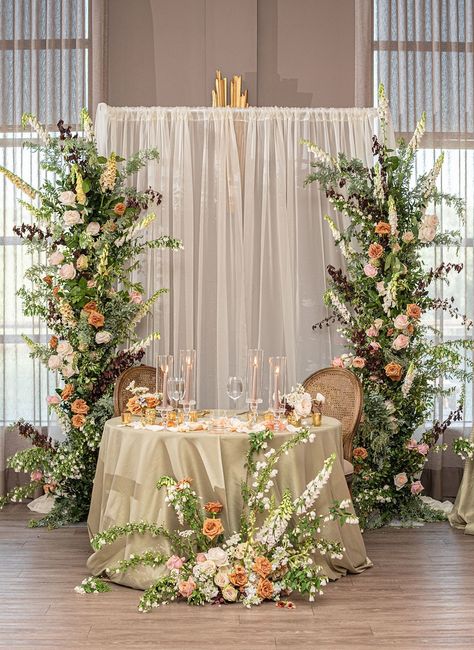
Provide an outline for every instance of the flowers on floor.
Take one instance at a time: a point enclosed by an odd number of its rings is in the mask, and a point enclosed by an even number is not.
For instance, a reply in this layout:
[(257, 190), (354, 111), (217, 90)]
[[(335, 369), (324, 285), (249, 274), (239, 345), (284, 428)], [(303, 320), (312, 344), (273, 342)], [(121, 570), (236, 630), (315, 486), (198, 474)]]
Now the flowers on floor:
[[(138, 606), (141, 612), (172, 601), (183, 600), (194, 605), (238, 602), (248, 607), (270, 600), (277, 601), (280, 607), (294, 607), (286, 598), (293, 590), (308, 596), (311, 601), (321, 592), (328, 579), (316, 560), (318, 556), (327, 554), (332, 558), (342, 558), (345, 550), (339, 543), (325, 539), (321, 533), (327, 522), (358, 523), (349, 500), (334, 502), (323, 516), (316, 513), (315, 504), (329, 478), (336, 458), (334, 454), (327, 459), (318, 474), (307, 485), (302, 494), (295, 496), (286, 488), (279, 499), (273, 488), (279, 460), (298, 445), (313, 442), (315, 435), (308, 429), (300, 429), (278, 447), (272, 447), (273, 432), (268, 429), (249, 434), (249, 448), (247, 456), (247, 476), (242, 488), (243, 508), (240, 530), (236, 532), (225, 530), (221, 516), (224, 507), (218, 500), (203, 504), (192, 486), (192, 478), (177, 479), (167, 476), (161, 477), (156, 487), (166, 491), (166, 502), (175, 512), (179, 525), (178, 530), (169, 530), (157, 524), (144, 522), (134, 522), (114, 527), (92, 538), (92, 547), (97, 550), (123, 536), (148, 534), (167, 541), (170, 551), (165, 553), (162, 546), (132, 556), (105, 570), (108, 576), (140, 566), (163, 567), (163, 574), (144, 593)], [(97, 578), (88, 578), (76, 589), (81, 593), (88, 592), (93, 581), (103, 590)]]
[[(421, 519), (439, 516), (427, 508), (419, 497), (423, 490), (419, 478), (430, 450), (436, 450), (439, 437), (450, 424), (461, 419), (464, 397), (463, 387), (471, 375), (471, 365), (466, 350), (472, 350), (471, 340), (442, 338), (441, 333), (426, 324), (424, 315), (440, 309), (470, 329), (473, 322), (460, 313), (453, 298), (435, 298), (430, 290), (434, 282), (448, 284), (449, 277), (464, 268), (460, 263), (444, 263), (428, 269), (423, 261), (424, 250), (437, 245), (458, 246), (458, 232), (441, 232), (437, 212), (442, 204), (461, 219), (465, 207), (459, 198), (441, 193), (436, 186), (444, 155), (439, 156), (431, 170), (414, 180), (416, 154), (424, 128), (424, 115), (410, 143), (400, 143), (395, 150), (389, 147), (385, 135), (382, 143), (374, 135), (372, 147), (375, 163), (368, 167), (360, 160), (347, 158), (343, 153), (333, 159), (311, 142), (306, 144), (315, 157), (307, 183), (317, 182), (340, 217), (340, 223), (325, 217), (345, 260), (344, 270), (328, 266), (329, 286), (324, 300), (332, 313), (314, 328), (338, 322), (348, 353), (334, 359), (333, 366), (351, 369), (362, 382), (364, 391), (364, 418), (358, 433), (354, 453), (355, 478), (353, 484), (354, 500), (363, 525), (380, 525), (392, 519)], [(432, 416), (437, 398), (452, 395), (456, 386), (461, 388), (458, 404), (445, 418), (436, 419), (427, 430), (423, 426)], [(387, 101), (381, 86), (379, 114), (383, 133), (388, 129)]]
[[(84, 110), (81, 116), (84, 135), (73, 135), (70, 128), (59, 122), (59, 137), (51, 137), (32, 115), (24, 115), (24, 122), (38, 133), (39, 141), (28, 146), (41, 153), (41, 165), (48, 175), (38, 191), (7, 170), (1, 169), (32, 201), (19, 201), (31, 215), (31, 223), (24, 223), (14, 229), (33, 255), (36, 263), (24, 274), (28, 284), (20, 290), (25, 316), (42, 318), (51, 332), (47, 342), (25, 338), (32, 355), (56, 373), (61, 385), (48, 398), (48, 403), (61, 422), (65, 436), (64, 442), (54, 442), (23, 421), (16, 424), (21, 435), (30, 439), (33, 446), (14, 455), (9, 461), (10, 468), (31, 474), (31, 484), (13, 490), (1, 503), (23, 499), (43, 484), (56, 498), (54, 508), (40, 523), (51, 525), (83, 519), (87, 514), (98, 449), (104, 424), (113, 413), (112, 394), (115, 380), (123, 371), (140, 361), (149, 342), (159, 336), (156, 331), (140, 342), (135, 335), (135, 327), (150, 311), (163, 289), (145, 299), (141, 283), (132, 281), (132, 272), (140, 269), (140, 258), (147, 249), (166, 248), (181, 249), (180, 241), (164, 235), (144, 242), (143, 235), (157, 217), (154, 212), (141, 214), (161, 202), (161, 194), (151, 188), (141, 193), (127, 185), (127, 179), (150, 161), (158, 161), (158, 151), (154, 149), (139, 152), (126, 162), (113, 152), (108, 158), (98, 154), (90, 117)], [(117, 350), (131, 341), (127, 350)]]

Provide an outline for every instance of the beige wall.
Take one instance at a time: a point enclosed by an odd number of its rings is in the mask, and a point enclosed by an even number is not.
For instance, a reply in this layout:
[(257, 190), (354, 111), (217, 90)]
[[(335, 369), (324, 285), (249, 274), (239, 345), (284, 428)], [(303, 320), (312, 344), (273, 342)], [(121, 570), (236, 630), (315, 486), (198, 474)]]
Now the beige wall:
[(112, 105), (209, 105), (211, 88), (217, 66), (226, 76), (242, 73), (251, 105), (312, 106), (346, 107), (354, 105), (354, 19), (354, 0), (109, 0), (108, 31), (108, 103)]

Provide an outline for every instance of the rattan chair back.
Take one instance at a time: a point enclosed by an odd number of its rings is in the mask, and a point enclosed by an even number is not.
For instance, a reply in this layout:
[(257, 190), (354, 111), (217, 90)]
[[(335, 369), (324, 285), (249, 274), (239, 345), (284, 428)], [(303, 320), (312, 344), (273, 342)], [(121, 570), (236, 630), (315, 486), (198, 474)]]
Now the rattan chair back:
[(318, 392), (325, 396), (325, 402), (322, 408), (323, 415), (336, 418), (342, 422), (344, 458), (352, 463), (353, 440), (361, 419), (363, 406), (363, 393), (361, 384), (356, 375), (347, 369), (335, 368), (330, 367), (318, 370), (306, 379), (303, 384), (306, 391), (314, 398)]
[(150, 392), (156, 391), (156, 368), (145, 365), (140, 365), (128, 369), (121, 374), (117, 380), (114, 391), (114, 415), (117, 416), (124, 412), (128, 400), (132, 396), (130, 392), (125, 389), (134, 379), (136, 386), (143, 386), (148, 388)]

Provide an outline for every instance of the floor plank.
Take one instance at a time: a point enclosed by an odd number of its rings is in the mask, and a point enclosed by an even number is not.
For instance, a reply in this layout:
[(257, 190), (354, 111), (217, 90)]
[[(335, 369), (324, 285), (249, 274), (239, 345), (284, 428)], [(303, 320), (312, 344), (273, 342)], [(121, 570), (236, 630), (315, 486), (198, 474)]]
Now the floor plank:
[(0, 514), (0, 648), (46, 648), (50, 650), (76, 648), (157, 648), (165, 650), (215, 650), (228, 647), (234, 650), (270, 650), (323, 648), (400, 648), (407, 650), (422, 648), (474, 648), (474, 538), (441, 523), (414, 529), (389, 528), (364, 533), (367, 549), (375, 567), (358, 576), (349, 576), (329, 585), (324, 595), (313, 604), (296, 598), (296, 610), (278, 610), (271, 602), (249, 611), (234, 605), (194, 609), (180, 603), (142, 615), (136, 609), (140, 592), (114, 585), (111, 593), (86, 596), (77, 595), (72, 589), (87, 575), (85, 564), (90, 549), (85, 526), (64, 528), (54, 531), (27, 528), (26, 524), (31, 515), (22, 504), (7, 506)]

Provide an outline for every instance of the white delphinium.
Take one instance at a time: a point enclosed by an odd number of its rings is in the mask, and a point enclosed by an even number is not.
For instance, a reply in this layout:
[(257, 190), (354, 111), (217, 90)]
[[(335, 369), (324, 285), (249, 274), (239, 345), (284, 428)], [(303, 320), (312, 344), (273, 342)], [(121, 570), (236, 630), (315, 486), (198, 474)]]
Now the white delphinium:
[(385, 198), (385, 194), (382, 181), (381, 172), (381, 167), (377, 162), (374, 167), (375, 172), (374, 183), (374, 196), (377, 201), (383, 202)]
[(333, 291), (328, 291), (327, 294), (333, 306), (339, 313), (344, 322), (349, 323), (351, 322), (351, 316), (349, 312), (343, 303), (338, 298)]
[(33, 114), (25, 113), (22, 118), (22, 124), (24, 127), (29, 126), (36, 132), (44, 144), (48, 144), (50, 138), (49, 134), (45, 128), (39, 123), (38, 119)]
[(323, 467), (313, 480), (309, 482), (301, 495), (294, 501), (293, 506), (297, 514), (305, 514), (312, 506), (319, 496), (322, 489), (327, 482), (331, 474), (336, 455), (333, 454), (325, 460)]
[(355, 254), (355, 251), (351, 245), (347, 243), (341, 233), (336, 226), (333, 220), (327, 215), (324, 218), (328, 224), (330, 228), (332, 234), (336, 243), (339, 247), (343, 256), (348, 259)]
[(414, 366), (413, 362), (410, 364), (404, 379), (401, 390), (403, 397), (407, 397), (410, 391), (416, 374), (416, 370)]
[(398, 221), (395, 201), (392, 196), (389, 196), (388, 201), (388, 213), (389, 223), (391, 227), (391, 234), (394, 235), (397, 233)]
[(293, 511), (291, 493), (287, 489), (283, 495), (279, 507), (274, 509), (266, 519), (261, 527), (255, 536), (255, 540), (264, 546), (268, 549), (273, 548), (277, 543), (285, 532), (292, 515)]
[(301, 144), (306, 145), (308, 151), (312, 153), (316, 161), (325, 165), (330, 166), (334, 166), (337, 161), (325, 151), (321, 148), (308, 140), (301, 140)]
[(427, 198), (431, 195), (435, 187), (437, 178), (441, 170), (443, 164), (444, 158), (444, 153), (441, 153), (439, 157), (437, 158), (433, 167), (428, 174), (425, 181), (425, 186), (424, 197)]
[(416, 127), (412, 137), (408, 145), (408, 147), (411, 151), (415, 152), (418, 148), (422, 138), (425, 132), (426, 120), (426, 114), (424, 111)]
[(385, 137), (386, 130), (386, 126), (388, 122), (389, 116), (389, 106), (387, 98), (385, 92), (384, 85), (380, 83), (378, 91), (378, 105), (377, 109), (379, 118), (381, 123), (383, 132)]

